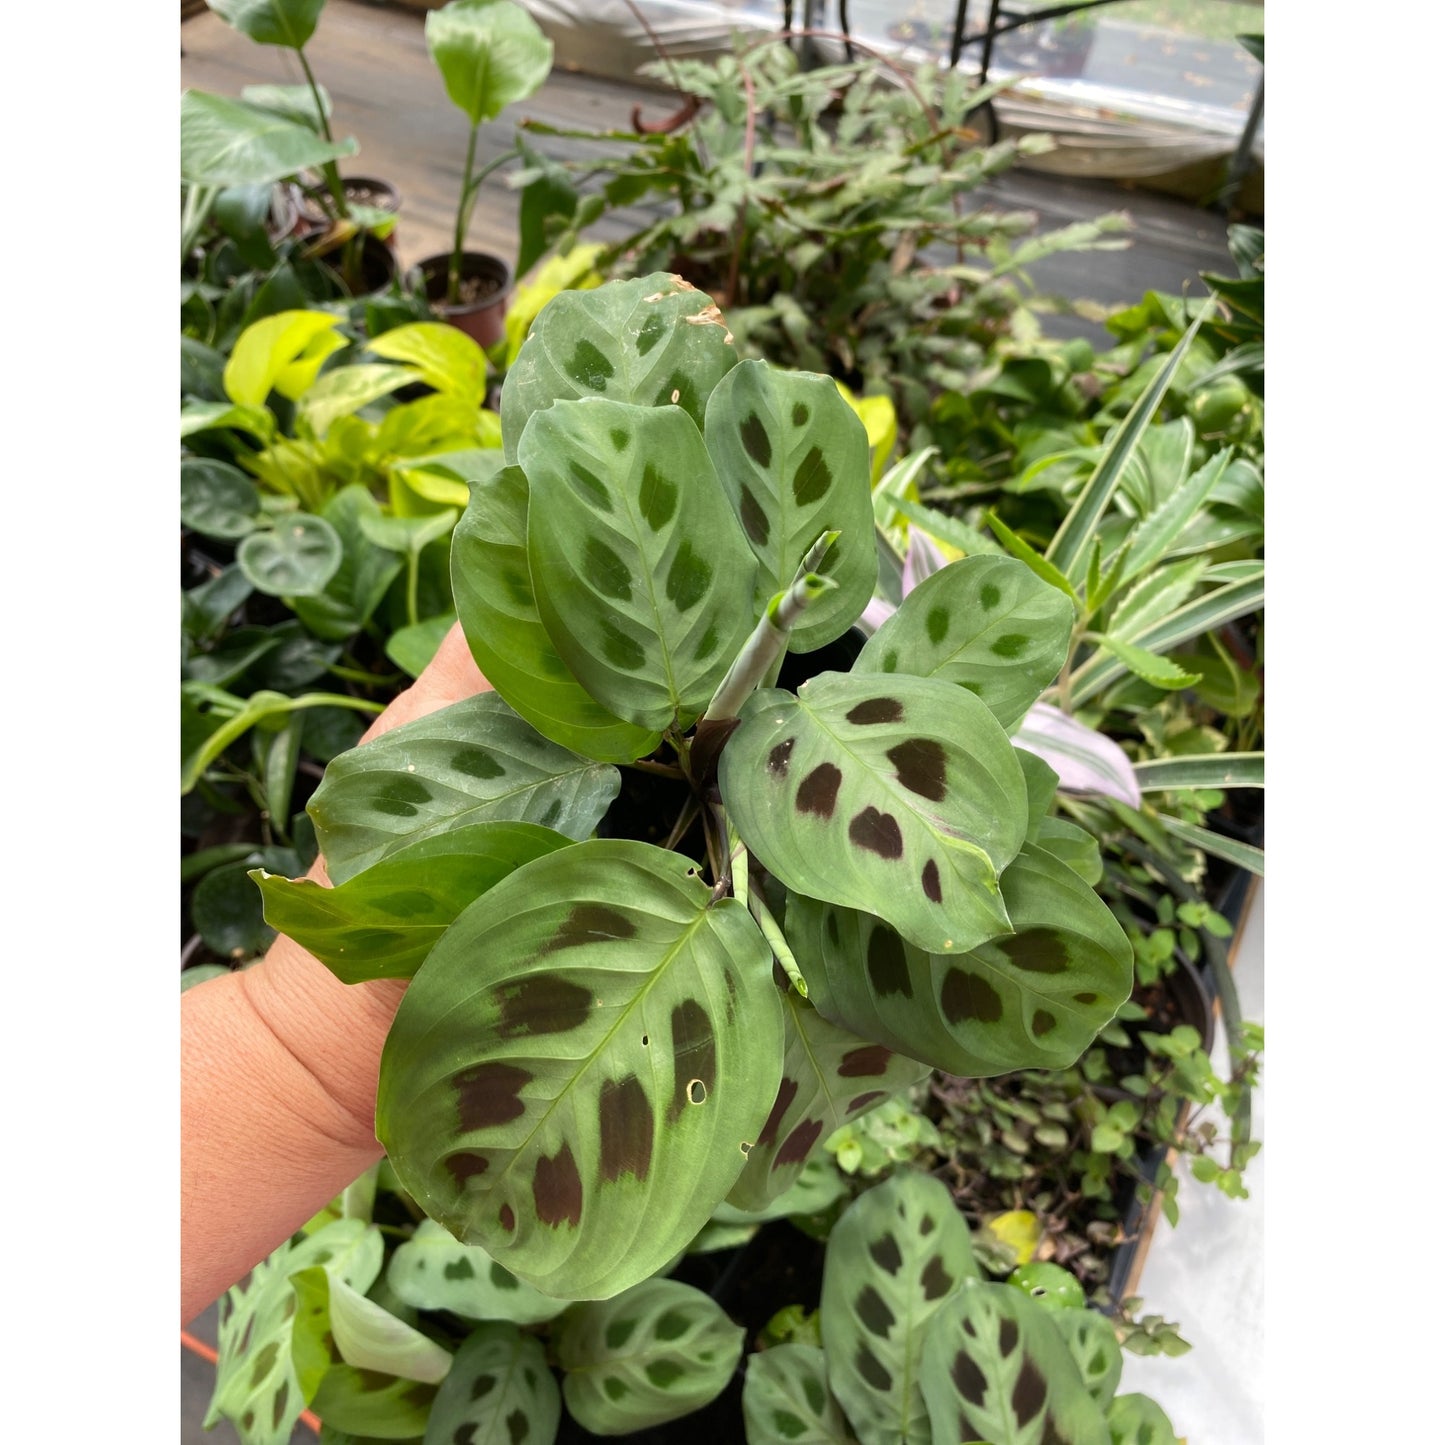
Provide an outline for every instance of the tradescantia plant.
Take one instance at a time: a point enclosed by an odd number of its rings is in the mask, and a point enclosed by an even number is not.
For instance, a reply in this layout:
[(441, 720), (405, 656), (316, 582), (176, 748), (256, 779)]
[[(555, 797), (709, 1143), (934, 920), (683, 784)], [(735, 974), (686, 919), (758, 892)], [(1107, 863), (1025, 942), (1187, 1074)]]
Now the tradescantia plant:
[(677, 277), (662, 273), (559, 296), (542, 311), (508, 372), (501, 403), (504, 470), (476, 482), (452, 541), (453, 592), (470, 648), (494, 688), (334, 759), (308, 807), (334, 888), (256, 873), (269, 918), (348, 981), (411, 976), (382, 1057), (376, 1128), (401, 1184), (431, 1218), (540, 1292), (573, 1300), (605, 1300), (648, 1278), (686, 1247), (723, 1201), (755, 1211), (789, 1187), (823, 1137), (933, 1068), (975, 1076), (1073, 1062), (1129, 994), (1133, 958), (1125, 935), (1086, 879), (1098, 875), (1087, 834), (1048, 815), (1057, 777), (1009, 734), (1064, 660), (1071, 620), (1066, 599), (1013, 558), (968, 559), (942, 572), (922, 614), (906, 600), (896, 616), (934, 642), (925, 662), (909, 647), (853, 651), (845, 636), (873, 593), (877, 566), (865, 430), (830, 379), (738, 360), (718, 307)]

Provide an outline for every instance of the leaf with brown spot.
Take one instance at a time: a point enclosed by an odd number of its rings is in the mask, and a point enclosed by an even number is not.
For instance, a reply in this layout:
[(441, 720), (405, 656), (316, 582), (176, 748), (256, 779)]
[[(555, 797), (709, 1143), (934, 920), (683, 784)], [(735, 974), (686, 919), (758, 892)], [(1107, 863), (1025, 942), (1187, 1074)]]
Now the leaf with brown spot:
[[(782, 997), (787, 1040), (782, 1083), (764, 1128), (754, 1142), (742, 1174), (728, 1196), (729, 1206), (748, 1211), (761, 1211), (791, 1187), (823, 1139), (887, 1097), (913, 1086), (927, 1076), (927, 1067), (903, 1055), (871, 1043), (823, 1019), (812, 1006), (790, 989)], [(801, 1152), (797, 1131), (808, 1119), (817, 1123)], [(857, 1080), (868, 1079), (867, 1105), (853, 1106), (864, 1093)]]
[[(386, 1282), (398, 1299), (417, 1310), (445, 1310), (469, 1320), (502, 1320), (522, 1326), (554, 1319), (569, 1302), (539, 1292), (504, 1269), (480, 1246), (463, 1244), (437, 1222), (423, 1218), (410, 1239), (397, 1246), (387, 1266)], [(466, 1272), (458, 1268), (461, 1263), (470, 1266)]]
[(425, 1441), (449, 1444), (469, 1438), (477, 1445), (500, 1445), (512, 1438), (507, 1421), (519, 1417), (530, 1425), (522, 1445), (552, 1445), (561, 1419), (561, 1392), (546, 1357), (545, 1347), (537, 1337), (522, 1333), (514, 1323), (497, 1321), (479, 1324), (459, 1346), (451, 1370), (438, 1389), (426, 1430)]
[[(938, 1281), (948, 1279), (950, 1292), (981, 1278), (972, 1251), (968, 1228), (944, 1184), (919, 1170), (901, 1169), (854, 1200), (831, 1231), (825, 1258), (820, 1320), (823, 1345), (830, 1364), (829, 1382), (861, 1441), (893, 1441), (903, 1445), (929, 1445), (934, 1439), (918, 1381), (919, 1364), (936, 1312), (950, 1295), (938, 1291)], [(873, 1362), (868, 1371), (838, 1368), (832, 1362), (857, 1360), (865, 1349)], [(920, 1225), (929, 1216), (941, 1223), (927, 1236)]]
[[(775, 688), (758, 692), (741, 708), (741, 721), (720, 761), (719, 780), (724, 801), (744, 843), (772, 874), (798, 894), (876, 913), (917, 946), (939, 953), (963, 952), (1010, 929), (997, 878), (1024, 843), (1028, 801), (1022, 767), (1003, 729), (983, 702), (943, 682), (905, 676), (875, 677), (823, 672), (792, 694)], [(786, 772), (767, 766), (774, 750), (785, 740), (793, 739)]]
[(1002, 898), (1017, 931), (989, 940), (961, 955), (929, 953), (899, 935), (887, 924), (863, 912), (791, 894), (784, 923), (788, 942), (809, 983), (809, 1002), (834, 1023), (895, 1049), (904, 1049), (935, 1068), (964, 1077), (986, 1077), (1028, 1068), (1063, 1069), (1077, 1060), (1129, 995), (1133, 979), (1133, 955), (1128, 940), (1107, 906), (1067, 865), (1035, 845), (1026, 844), (1001, 877)]
[[(838, 586), (816, 600), (790, 634), (789, 647), (792, 652), (810, 652), (843, 635), (867, 605), (876, 583), (878, 564), (873, 522), (868, 439), (863, 425), (828, 376), (779, 369), (762, 360), (747, 360), (734, 367), (715, 388), (708, 404), (704, 434), (721, 483), (739, 517), (759, 566), (753, 602), (755, 616), (791, 583), (802, 557), (826, 530), (841, 534), (820, 568)], [(808, 411), (802, 426), (791, 420), (800, 403)]]
[[(766, 943), (742, 904), (713, 898), (688, 859), (636, 841), (590, 840), (523, 866), (462, 913), (409, 985), (383, 1052), (377, 1110), (377, 1131), (405, 1188), (431, 1217), (543, 1292), (575, 1299), (603, 1298), (656, 1271), (689, 1244), (745, 1166), (738, 1141), (756, 1139), (776, 1098), (784, 1051), (782, 1008)], [(446, 1161), (462, 1149), (489, 1162), (459, 1180)], [(465, 1082), (467, 1110), (458, 1112), (458, 1080)], [(566, 868), (547, 865), (567, 855)]]
[(1022, 1291), (1004, 1284), (980, 1282), (950, 1295), (933, 1319), (920, 1358), (920, 1389), (934, 1427), (933, 1443), (958, 1440), (958, 1420), (964, 1420), (972, 1437), (1003, 1445), (1040, 1445), (1047, 1440), (1062, 1445), (1111, 1445), (1110, 1431), (1100, 1407), (1087, 1389), (1050, 1313)]

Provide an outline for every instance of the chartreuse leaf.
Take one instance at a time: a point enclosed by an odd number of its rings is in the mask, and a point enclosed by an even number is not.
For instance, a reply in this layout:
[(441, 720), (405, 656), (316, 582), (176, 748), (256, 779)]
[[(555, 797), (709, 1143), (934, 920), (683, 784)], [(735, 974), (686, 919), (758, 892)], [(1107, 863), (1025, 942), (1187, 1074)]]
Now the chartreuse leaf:
[(1106, 1413), (1111, 1445), (1180, 1445), (1167, 1414), (1153, 1399), (1141, 1394), (1133, 1393), (1117, 1396), (1109, 1403)]
[(902, 1168), (854, 1201), (836, 1224), (827, 1242), (821, 1298), (821, 1329), (829, 1384), (863, 1445), (926, 1445), (930, 1438), (927, 1413), (918, 1382), (920, 1358), (940, 1307), (952, 1296), (976, 1287), (979, 1276), (966, 1224), (945, 1184), (921, 1172)]
[(599, 1435), (624, 1435), (675, 1420), (706, 1405), (720, 1393), (732, 1377), (742, 1353), (745, 1334), (707, 1294), (681, 1282), (663, 1278), (643, 1281), (614, 1298), (572, 1306), (562, 1317), (552, 1341), (564, 1373), (562, 1392), (568, 1411), (583, 1428)]
[(529, 419), (518, 452), (529, 485), (527, 552), (537, 609), (559, 655), (584, 688), (607, 710), (647, 730), (690, 725), (704, 709), (757, 618), (750, 605), (757, 564), (719, 485), (699, 430), (682, 410), (673, 406), (643, 407), (601, 399), (559, 402)]
[(1015, 750), (985, 703), (962, 688), (933, 679), (823, 673), (803, 685), (796, 695), (775, 688), (754, 693), (722, 755), (719, 775), (723, 799), (745, 845), (774, 876), (795, 892), (877, 913), (917, 946), (939, 953), (959, 953), (1010, 929), (997, 875), (1015, 856), (1026, 834), (1027, 792)]
[(610, 714), (579, 684), (559, 656), (538, 614), (526, 552), (528, 482), (521, 468), (512, 465), (489, 480), (472, 482), (468, 507), (453, 531), (451, 550), (452, 587), (462, 627), (478, 667), (512, 708), (552, 742), (603, 762), (628, 762), (652, 752), (661, 740), (661, 729), (643, 729)]
[(522, 864), (571, 843), (563, 834), (530, 823), (493, 821), (463, 826), (419, 838), (338, 885), (329, 888), (307, 879), (290, 880), (256, 868), (248, 874), (261, 887), (266, 921), (321, 959), (343, 982), (354, 983), (385, 977), (410, 978), (437, 940), (464, 907)]
[(864, 427), (829, 377), (775, 369), (763, 360), (745, 360), (720, 380), (708, 401), (704, 433), (709, 454), (758, 563), (752, 611), (758, 617), (773, 596), (791, 585), (801, 559), (825, 531), (840, 533), (816, 570), (836, 583), (836, 589), (817, 599), (796, 625), (788, 645), (793, 652), (810, 652), (843, 635), (862, 611), (874, 591), (878, 567), (869, 479), (868, 440)]
[(508, 1321), (519, 1325), (534, 1324), (555, 1318), (569, 1302), (538, 1292), (491, 1258), (482, 1247), (459, 1242), (448, 1230), (431, 1219), (422, 1219), (411, 1239), (398, 1246), (387, 1267), (387, 1283), (403, 1303), (423, 1310), (446, 1310), (468, 1319)]
[(292, 1336), (297, 1304), (289, 1277), (316, 1265), (361, 1292), (371, 1287), (382, 1268), (383, 1242), (379, 1229), (361, 1219), (339, 1219), (296, 1242), (285, 1244), (252, 1270), (247, 1280), (223, 1295), (218, 1307), (218, 1356), (216, 1385), (204, 1423), (208, 1430), (221, 1418), (230, 1419), (248, 1445), (285, 1445), (306, 1402), (292, 1361)]
[(710, 297), (675, 275), (658, 273), (593, 289), (561, 292), (542, 308), (508, 371), (502, 392), (501, 411), (507, 462), (514, 463), (528, 417), (560, 400), (599, 397), (646, 406), (679, 405), (702, 431), (710, 391), (738, 359), (723, 317)]
[(828, 1386), (824, 1351), (812, 1345), (786, 1343), (749, 1356), (741, 1401), (747, 1445), (851, 1445), (856, 1439)]
[(1090, 1395), (1049, 1314), (1021, 1291), (1004, 1284), (977, 1283), (954, 1294), (937, 1314), (922, 1352), (920, 1384), (932, 1425), (932, 1445), (954, 1445), (961, 1440), (984, 1439), (992, 1445), (1111, 1445), (1102, 1411)]
[(223, 373), (223, 386), (231, 401), (242, 406), (262, 406), (273, 389), (294, 402), (311, 386), (327, 356), (346, 345), (346, 339), (335, 331), (343, 318), (327, 311), (288, 310), (261, 319), (246, 328), (238, 338)]
[(714, 897), (687, 858), (631, 840), (590, 840), (526, 864), (467, 908), (436, 946), (406, 992), (383, 1051), (377, 1105), (377, 1132), (405, 1188), (430, 1216), (544, 1292), (576, 1299), (606, 1298), (653, 1273), (686, 1247), (736, 1180), (777, 1093), (783, 1055), (782, 1015), (768, 948), (742, 903)]
[(380, 1438), (411, 1439), (424, 1430), (437, 1383), (446, 1376), (453, 1360), (449, 1351), (383, 1307), (330, 1276), (323, 1267), (312, 1267), (291, 1276), (297, 1304), (292, 1343), (293, 1362), (305, 1400), (334, 1428), (365, 1433)]
[(420, 380), (438, 392), (453, 396), (473, 407), (481, 407), (486, 387), (486, 358), (481, 346), (458, 328), (442, 322), (415, 322), (394, 328), (368, 340), (367, 350), (392, 361), (409, 363), (415, 369), (414, 380)]
[(1085, 1307), (1052, 1312), (1051, 1319), (1064, 1341), (1086, 1388), (1101, 1408), (1107, 1408), (1121, 1379), (1123, 1368), (1123, 1353), (1111, 1321), (1100, 1312)]
[(760, 1211), (795, 1183), (812, 1151), (834, 1131), (892, 1095), (922, 1080), (929, 1072), (928, 1067), (828, 1022), (791, 988), (784, 995), (786, 1046), (782, 1078), (769, 1117), (748, 1155), (746, 1167), (728, 1196), (728, 1204), (746, 1211)]
[(1023, 563), (1011, 558), (973, 556), (950, 564), (918, 584), (866, 644), (852, 668), (853, 675), (906, 673), (956, 683), (981, 697), (1006, 731), (1012, 731), (1047, 685), (1053, 681), (1066, 658), (1074, 613), (1067, 596), (1035, 576)]
[(378, 364), (357, 364), (337, 367), (319, 377), (303, 395), (297, 406), (297, 416), (317, 439), (323, 438), (333, 423), (340, 418), (352, 416), (370, 403), (416, 381), (416, 374), (407, 367)]
[(402, 726), (333, 759), (308, 806), (332, 883), (341, 884), (408, 844), (466, 823), (505, 821), (535, 823), (574, 839), (587, 837), (620, 789), (616, 769), (559, 748), (540, 736), (494, 693), (484, 692)]
[(1126, 998), (1132, 984), (1132, 950), (1109, 909), (1071, 867), (1038, 845), (1026, 843), (1001, 878), (1002, 898), (1015, 928), (961, 955), (928, 953), (905, 940), (881, 918), (795, 894), (788, 899), (786, 931), (818, 1012), (840, 1025), (951, 1074), (983, 1078), (1026, 1068), (1064, 1068), (1075, 1061)]
[(440, 1386), (428, 1420), (423, 1445), (553, 1445), (561, 1417), (561, 1395), (541, 1342), (507, 1322), (483, 1323), (464, 1340), (457, 1353), (450, 1372)]

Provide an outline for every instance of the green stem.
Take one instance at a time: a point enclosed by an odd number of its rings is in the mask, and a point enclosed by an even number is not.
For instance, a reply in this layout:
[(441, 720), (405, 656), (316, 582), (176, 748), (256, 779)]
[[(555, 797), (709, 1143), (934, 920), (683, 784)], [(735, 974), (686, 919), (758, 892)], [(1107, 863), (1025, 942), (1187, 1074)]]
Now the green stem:
[(218, 192), (216, 188), (193, 185), (188, 187), (183, 209), (181, 235), (181, 257), (183, 264), (196, 244), (209, 215), (211, 207)]
[[(298, 47), (296, 53), (312, 95), (322, 136), (329, 143), (334, 143), (333, 137), (317, 83), (302, 47)], [(334, 161), (328, 161), (323, 164), (323, 173), (335, 205), (337, 218), (345, 219), (350, 215), (346, 202), (344, 188), (339, 171)]]
[(506, 162), (517, 157), (521, 153), (517, 144), (489, 162), (473, 176), (472, 170), (480, 124), (471, 128), (464, 169), (464, 179), (454, 233), (453, 251), (448, 267), (447, 304), (455, 305), (459, 299), (460, 269), (471, 212), (482, 184), (493, 171)]
[(787, 944), (780, 927), (772, 915), (759, 893), (751, 892), (747, 900), (749, 910), (757, 922), (775, 957), (801, 997), (808, 998), (808, 987), (795, 958)]
[(419, 620), (418, 610), (419, 568), (420, 552), (413, 548), (408, 552), (408, 571), (406, 604), (409, 625), (416, 626)]

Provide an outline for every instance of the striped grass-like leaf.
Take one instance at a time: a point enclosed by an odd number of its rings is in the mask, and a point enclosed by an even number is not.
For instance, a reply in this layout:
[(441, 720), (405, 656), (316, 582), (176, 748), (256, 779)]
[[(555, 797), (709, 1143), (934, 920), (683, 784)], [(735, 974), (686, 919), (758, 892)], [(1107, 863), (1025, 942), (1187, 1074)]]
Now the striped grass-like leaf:
[(1184, 789), (1265, 788), (1265, 755), (1261, 751), (1180, 756), (1146, 760), (1134, 764), (1135, 777), (1142, 793)]
[(728, 1204), (747, 1211), (761, 1211), (795, 1183), (810, 1156), (836, 1129), (929, 1075), (929, 1067), (830, 1023), (790, 988), (784, 996), (786, 1044), (782, 1078), (769, 1117), (748, 1155), (747, 1164), (728, 1197)]
[(642, 729), (609, 713), (582, 687), (561, 659), (538, 613), (526, 551), (528, 488), (525, 473), (513, 465), (490, 480), (472, 483), (469, 504), (452, 534), (451, 577), (458, 614), (472, 654), (482, 672), (513, 709), (552, 742), (588, 757), (607, 762), (628, 762), (654, 751), (661, 738), (661, 729)]
[(901, 1169), (863, 1194), (843, 1214), (830, 1235), (825, 1258), (820, 1320), (829, 1386), (864, 1445), (927, 1445), (931, 1439), (924, 1397), (919, 1387), (920, 1361), (936, 1315), (948, 1299), (977, 1287), (979, 1277), (967, 1226), (944, 1183), (915, 1170)]
[(1065, 659), (1074, 616), (1066, 595), (1035, 576), (1023, 563), (1011, 558), (974, 556), (952, 563), (924, 580), (904, 597), (902, 604), (865, 645), (852, 669), (853, 675), (906, 673), (955, 683), (982, 698), (1007, 732), (1012, 730), (1046, 686), (1053, 681)]
[(979, 1283), (955, 1293), (938, 1313), (922, 1350), (921, 1388), (932, 1424), (932, 1445), (956, 1445), (959, 1440), (984, 1439), (992, 1445), (1110, 1445), (1110, 1434), (1101, 1409), (1091, 1396), (1048, 1312), (1021, 1291), (1004, 1284)]
[(530, 416), (558, 401), (597, 396), (644, 406), (680, 405), (701, 431), (711, 390), (738, 359), (723, 317), (709, 296), (673, 274), (657, 273), (585, 291), (562, 291), (542, 309), (508, 371), (502, 392), (501, 413), (507, 463), (517, 462), (519, 441)]
[(570, 752), (546, 740), (492, 692), (485, 692), (402, 726), (332, 760), (308, 807), (332, 883), (340, 884), (411, 843), (464, 824), (493, 821), (530, 822), (579, 840), (590, 834), (621, 786), (616, 769)]
[(218, 1356), (216, 1384), (203, 1426), (210, 1430), (222, 1417), (232, 1421), (246, 1445), (285, 1445), (306, 1402), (292, 1357), (292, 1340), (297, 1301), (289, 1279), (296, 1273), (319, 1265), (360, 1292), (369, 1289), (382, 1269), (383, 1243), (379, 1229), (360, 1219), (339, 1219), (294, 1243), (285, 1244), (252, 1270), (246, 1281), (225, 1293), (218, 1307)]
[(522, 1326), (554, 1319), (569, 1302), (539, 1292), (497, 1263), (480, 1246), (461, 1243), (443, 1226), (430, 1219), (422, 1219), (411, 1238), (397, 1247), (387, 1267), (387, 1283), (400, 1301), (417, 1309), (449, 1311), (466, 1319), (508, 1321)]
[(1202, 827), (1179, 820), (1167, 814), (1160, 814), (1157, 819), (1168, 831), (1188, 844), (1256, 875), (1264, 877), (1264, 851), (1257, 847)]
[(707, 449), (759, 565), (753, 602), (754, 615), (761, 615), (770, 598), (791, 585), (800, 560), (823, 532), (838, 531), (840, 537), (816, 569), (835, 583), (836, 589), (819, 598), (795, 627), (788, 645), (792, 652), (810, 652), (842, 636), (866, 606), (877, 580), (878, 565), (869, 482), (868, 439), (863, 425), (830, 377), (776, 369), (760, 359), (739, 363), (721, 379), (709, 398), (704, 433)]
[(1045, 558), (1074, 583), (1082, 582), (1092, 540), (1120, 480), (1206, 316), (1213, 310), (1212, 300), (1204, 306), (1122, 422), (1112, 432), (1101, 459), (1046, 549)]
[(713, 1401), (731, 1379), (742, 1353), (745, 1332), (704, 1292), (672, 1279), (649, 1279), (611, 1299), (572, 1306), (563, 1316), (552, 1343), (564, 1372), (563, 1395), (569, 1412), (583, 1428), (600, 1435), (625, 1435), (679, 1419)]
[(525, 862), (569, 844), (571, 840), (548, 828), (520, 822), (490, 822), (464, 826), (418, 839), (330, 889), (307, 879), (290, 880), (256, 868), (248, 874), (262, 890), (266, 922), (313, 953), (344, 982), (353, 983), (385, 977), (411, 978), (438, 938), (465, 906)]
[(561, 1418), (561, 1394), (540, 1339), (521, 1333), (514, 1324), (497, 1322), (481, 1324), (462, 1342), (447, 1378), (440, 1384), (426, 1426), (423, 1445), (553, 1445)]
[(745, 845), (792, 891), (877, 913), (917, 946), (943, 954), (964, 951), (1010, 928), (998, 890), (998, 874), (1016, 854), (1025, 836), (1028, 806), (1023, 773), (1008, 737), (983, 701), (950, 683), (898, 674), (885, 677), (823, 673), (803, 685), (796, 695), (775, 688), (754, 693), (722, 755), (719, 773), (723, 799)]
[(822, 1015), (847, 1029), (957, 1076), (986, 1077), (1026, 1068), (1064, 1068), (1076, 1060), (1127, 997), (1132, 983), (1132, 949), (1109, 909), (1070, 866), (1039, 845), (1026, 844), (1001, 878), (1003, 899), (1017, 932), (1000, 935), (962, 955), (941, 956), (915, 947), (879, 917), (793, 894), (788, 900), (786, 935), (809, 985), (809, 998)]
[(747, 1445), (853, 1445), (856, 1439), (838, 1403), (828, 1388), (825, 1351), (815, 1346), (788, 1342), (749, 1356), (743, 1390), (742, 1407)]
[(759, 616), (751, 607), (757, 564), (720, 486), (697, 427), (678, 406), (644, 407), (598, 399), (560, 402), (530, 418), (518, 450), (529, 487), (527, 551), (537, 610), (565, 666), (603, 708), (643, 729), (688, 726), (701, 714)]
[(742, 903), (714, 897), (686, 857), (629, 840), (592, 840), (527, 863), (465, 910), (427, 958), (403, 998), (381, 1059), (376, 1128), (403, 1185), (433, 1218), (545, 1293), (576, 1299), (605, 1298), (647, 1277), (684, 1249), (737, 1179), (776, 1096), (783, 1055), (783, 1020), (768, 947)]

